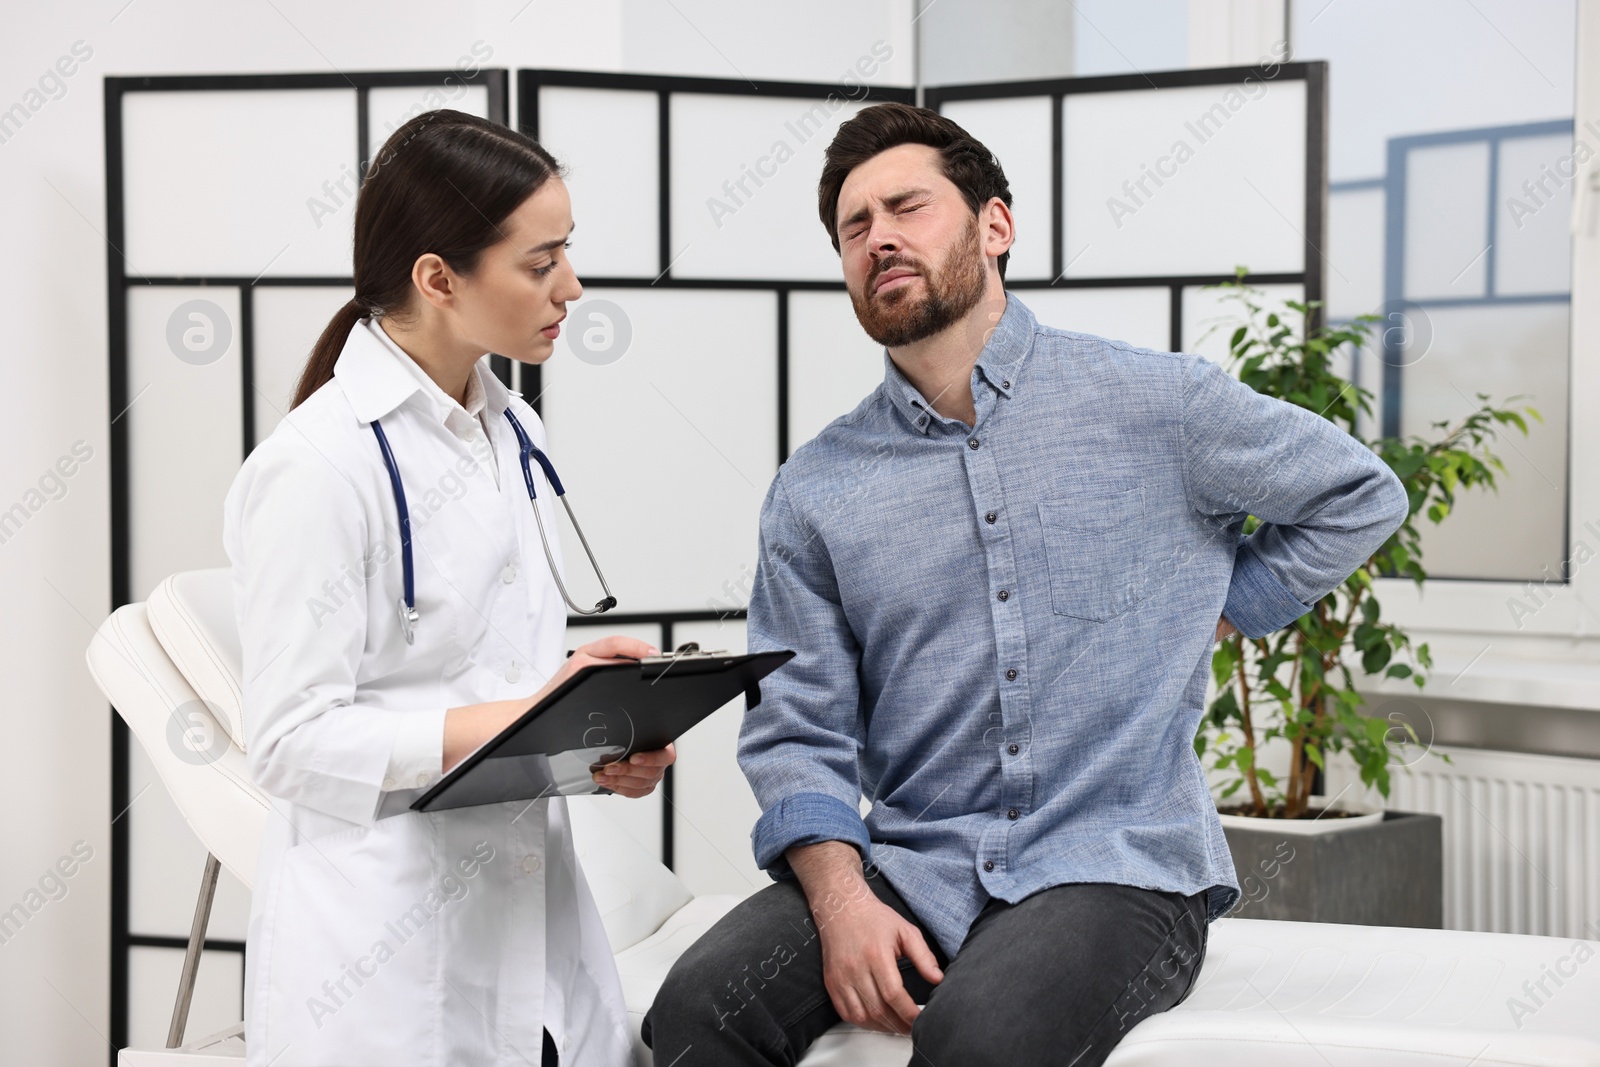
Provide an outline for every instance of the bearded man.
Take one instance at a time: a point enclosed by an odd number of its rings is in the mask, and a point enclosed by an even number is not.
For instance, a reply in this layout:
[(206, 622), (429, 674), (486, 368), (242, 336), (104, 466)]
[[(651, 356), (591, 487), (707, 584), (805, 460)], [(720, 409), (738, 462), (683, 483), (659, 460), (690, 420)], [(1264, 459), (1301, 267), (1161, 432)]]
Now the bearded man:
[(1203, 709), (1213, 642), (1236, 629), (1255, 639), (1293, 622), (1371, 556), (1408, 515), (1402, 484), (1372, 452), (1317, 414), (1256, 393), (1211, 362), (1041, 325), (1003, 281), (1015, 230), (1008, 184), (998, 160), (959, 126), (929, 110), (885, 103), (844, 123), (826, 153), (818, 204), (862, 328), (886, 348), (883, 384), (788, 459), (761, 510), (759, 567), (749, 610), (750, 650), (793, 648), (798, 655), (767, 679), (743, 723), (738, 759), (764, 811), (752, 834), (756, 860), (776, 881), (742, 902), (676, 962), (644, 1023), (658, 1067), (793, 1064), (836, 1022), (912, 1036), (911, 1063), (953, 1067), (1098, 1066), (1131, 1026), (1187, 997), (1205, 956), (1207, 927), (1239, 898), (1233, 864), (1193, 741)]

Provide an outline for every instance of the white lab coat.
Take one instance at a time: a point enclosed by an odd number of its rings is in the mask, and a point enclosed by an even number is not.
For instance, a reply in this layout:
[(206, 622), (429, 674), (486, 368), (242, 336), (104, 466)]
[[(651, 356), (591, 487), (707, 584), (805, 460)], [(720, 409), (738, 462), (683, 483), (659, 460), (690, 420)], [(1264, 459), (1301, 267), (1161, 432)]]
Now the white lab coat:
[[(328, 383), (294, 411), (248, 457), (227, 496), (223, 537), (232, 563), (245, 678), (243, 706), (249, 765), (274, 805), (260, 853), (247, 945), (245, 1017), (249, 1067), (540, 1064), (544, 1028), (555, 1038), (563, 1067), (621, 1067), (631, 1063), (631, 1037), (614, 959), (574, 850), (563, 798), (421, 814), (408, 806), (441, 773), (443, 719), (448, 707), (533, 694), (564, 660), (565, 609), (548, 571), (504, 408), (509, 404), (537, 445), (545, 444), (539, 417), (478, 362), (464, 411), (369, 319), (354, 327)], [(412, 522), (418, 626), (408, 647), (399, 625), (402, 573), (395, 499), (370, 421), (380, 418), (402, 476)], [(555, 533), (554, 497), (534, 464), (546, 528)]]

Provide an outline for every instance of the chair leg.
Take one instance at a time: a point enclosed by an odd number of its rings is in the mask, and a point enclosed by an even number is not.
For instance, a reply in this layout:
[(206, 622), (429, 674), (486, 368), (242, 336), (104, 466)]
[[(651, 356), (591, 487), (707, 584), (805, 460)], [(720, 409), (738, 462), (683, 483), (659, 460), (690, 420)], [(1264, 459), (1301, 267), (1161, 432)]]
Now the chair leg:
[(178, 1048), (182, 1044), (210, 914), (221, 865), (214, 855), (208, 853), (202, 876), (200, 888), (167, 1040), (166, 1048)]

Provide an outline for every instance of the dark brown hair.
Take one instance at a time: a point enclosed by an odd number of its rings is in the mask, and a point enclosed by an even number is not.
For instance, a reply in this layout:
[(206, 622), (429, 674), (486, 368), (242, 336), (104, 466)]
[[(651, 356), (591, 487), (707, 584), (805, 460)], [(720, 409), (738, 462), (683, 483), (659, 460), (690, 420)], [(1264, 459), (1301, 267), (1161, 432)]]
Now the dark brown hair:
[[(1010, 208), (1013, 194), (997, 157), (955, 122), (931, 110), (900, 103), (885, 103), (866, 108), (840, 126), (827, 150), (818, 189), (819, 215), (837, 253), (840, 248), (837, 221), (838, 200), (849, 171), (882, 152), (903, 144), (922, 144), (939, 150), (944, 176), (959, 189), (974, 215), (995, 196)], [(998, 258), (999, 273), (1004, 279), (1009, 250)]]
[(458, 111), (446, 109), (419, 114), (394, 131), (372, 161), (358, 195), (354, 220), (353, 275), (356, 296), (337, 312), (317, 341), (298, 382), (291, 408), (299, 405), (333, 376), (334, 366), (352, 329), (362, 317), (407, 311), (412, 297), (412, 269), (419, 256), (433, 252), (459, 274), (469, 275), (477, 268), (482, 251), (503, 239), (502, 226), (509, 215), (562, 168), (539, 143), (504, 126)]

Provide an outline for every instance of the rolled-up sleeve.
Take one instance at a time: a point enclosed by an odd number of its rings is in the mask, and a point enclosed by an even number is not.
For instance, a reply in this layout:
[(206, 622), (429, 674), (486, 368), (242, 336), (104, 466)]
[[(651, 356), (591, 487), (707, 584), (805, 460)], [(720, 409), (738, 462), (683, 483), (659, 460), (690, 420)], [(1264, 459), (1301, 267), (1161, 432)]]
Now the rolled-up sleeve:
[(761, 512), (759, 558), (747, 621), (750, 651), (793, 649), (797, 655), (762, 682), (760, 703), (745, 712), (737, 757), (763, 811), (751, 834), (756, 863), (778, 879), (793, 876), (784, 854), (790, 847), (837, 840), (852, 844), (870, 861), (870, 837), (859, 813), (860, 783), (857, 760), (861, 731), (859, 669), (861, 650), (845, 618), (831, 561), (820, 537), (795, 512), (783, 487), (781, 472), (769, 490)]
[(1262, 522), (1238, 547), (1223, 615), (1248, 638), (1261, 637), (1293, 622), (1370, 558), (1405, 520), (1409, 511), (1406, 493), (1397, 476), (1375, 453), (1337, 425), (1307, 409), (1258, 393), (1207, 360), (1195, 357), (1187, 369), (1183, 393), (1182, 429), (1186, 494), (1191, 507), (1209, 517), (1242, 519), (1247, 513)]
[(442, 766), (444, 707), (401, 710), (364, 703), (357, 684), (367, 637), (368, 615), (364, 582), (369, 550), (384, 533), (370, 530), (354, 487), (316, 448), (304, 441), (283, 434), (261, 444), (241, 468), (225, 503), (224, 540), (231, 562), (244, 677), (243, 709), (248, 765), (257, 784), (267, 793), (362, 826), (375, 821), (385, 791), (415, 787), (420, 776), (437, 777)]

